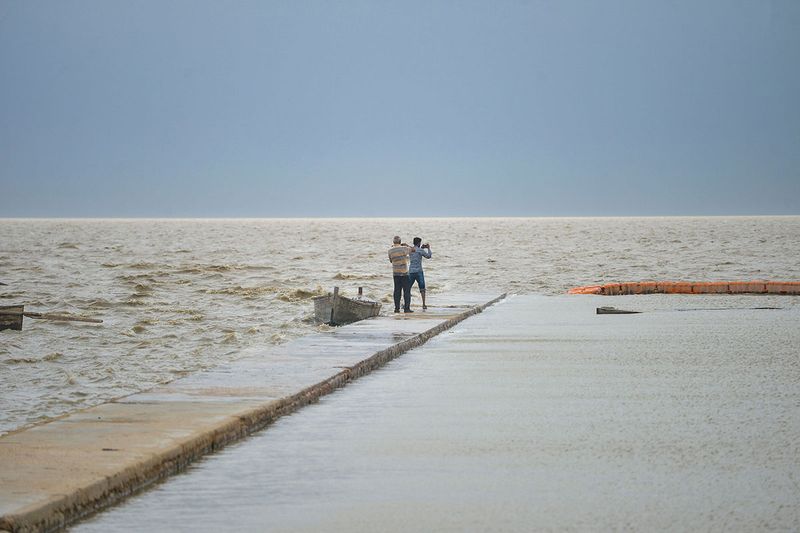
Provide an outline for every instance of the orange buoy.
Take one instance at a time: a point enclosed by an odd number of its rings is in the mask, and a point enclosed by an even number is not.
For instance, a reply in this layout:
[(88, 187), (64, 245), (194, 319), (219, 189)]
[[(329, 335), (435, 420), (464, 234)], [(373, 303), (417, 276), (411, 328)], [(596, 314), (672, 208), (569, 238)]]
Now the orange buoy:
[(568, 291), (569, 294), (600, 294), (603, 287), (599, 285), (594, 286), (586, 286), (573, 288)]

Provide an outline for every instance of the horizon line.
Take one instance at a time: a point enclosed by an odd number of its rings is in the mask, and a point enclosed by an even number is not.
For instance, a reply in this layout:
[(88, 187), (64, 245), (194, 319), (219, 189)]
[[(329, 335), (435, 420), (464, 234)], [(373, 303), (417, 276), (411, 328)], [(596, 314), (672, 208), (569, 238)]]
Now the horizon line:
[(366, 219), (389, 220), (424, 219), (570, 219), (580, 218), (589, 219), (636, 218), (788, 218), (800, 216), (799, 214), (716, 214), (712, 215), (694, 214), (668, 215), (490, 215), (470, 216), (460, 215), (438, 216), (318, 216), (280, 216), (270, 217), (248, 216), (9, 216), (0, 216), (0, 221), (41, 220), (110, 220), (125, 221), (148, 220), (290, 220), (362, 220)]

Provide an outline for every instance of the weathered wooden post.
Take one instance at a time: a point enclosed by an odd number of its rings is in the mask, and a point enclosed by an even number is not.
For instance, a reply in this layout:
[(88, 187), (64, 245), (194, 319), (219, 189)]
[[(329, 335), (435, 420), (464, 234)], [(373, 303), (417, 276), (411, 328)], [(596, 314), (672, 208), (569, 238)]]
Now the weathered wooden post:
[(10, 329), (18, 331), (22, 330), (23, 321), (24, 305), (22, 306), (0, 306), (0, 330)]
[(335, 285), (333, 292), (331, 306), (331, 312), (330, 321), (331, 325), (335, 324), (334, 318), (337, 309), (339, 288)]

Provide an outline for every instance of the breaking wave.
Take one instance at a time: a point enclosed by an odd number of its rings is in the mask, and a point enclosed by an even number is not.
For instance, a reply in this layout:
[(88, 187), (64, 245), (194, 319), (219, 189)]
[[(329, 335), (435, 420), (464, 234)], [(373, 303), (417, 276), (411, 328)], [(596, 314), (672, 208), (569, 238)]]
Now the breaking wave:
[(352, 273), (338, 273), (331, 279), (338, 280), (372, 280), (381, 279), (389, 276), (385, 276), (376, 274)]
[(178, 267), (174, 272), (180, 274), (222, 273), (238, 271), (259, 271), (274, 270), (275, 267), (268, 265), (240, 264), (214, 264), (196, 265)]
[(278, 287), (270, 286), (260, 286), (246, 287), (237, 285), (220, 289), (207, 289), (203, 291), (206, 294), (229, 295), (238, 296), (247, 299), (255, 298), (267, 294), (277, 293), (280, 289)]
[(279, 295), (278, 299), (285, 302), (296, 302), (327, 294), (327, 292), (321, 286), (317, 286), (316, 289), (311, 290), (307, 289), (296, 289), (284, 292)]

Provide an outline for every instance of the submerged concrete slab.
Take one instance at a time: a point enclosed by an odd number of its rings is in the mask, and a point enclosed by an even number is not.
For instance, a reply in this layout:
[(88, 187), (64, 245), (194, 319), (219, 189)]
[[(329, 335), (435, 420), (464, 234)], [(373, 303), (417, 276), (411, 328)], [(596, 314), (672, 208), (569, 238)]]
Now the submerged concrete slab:
[(47, 531), (62, 527), (184, 468), (188, 463), (258, 429), (383, 364), (502, 298), (489, 295), (451, 296), (424, 312), (379, 317), (310, 336), (266, 350), (255, 350), (234, 362), (140, 393), (0, 437), (0, 531)]
[(275, 424), (268, 430), (193, 465), (192, 470), (75, 527), (76, 533), (159, 531), (219, 532), (310, 531), (342, 532), (469, 531), (800, 531), (800, 365), (800, 302), (797, 297), (660, 295), (614, 297), (614, 305), (643, 312), (635, 315), (595, 315), (595, 308), (609, 303), (605, 296), (528, 296), (513, 296), (398, 359), (368, 377)]

